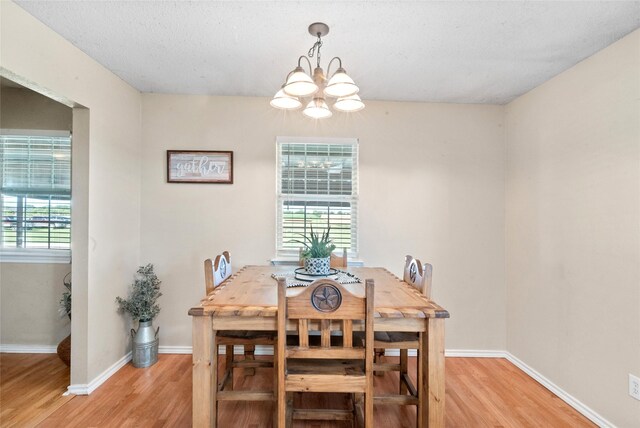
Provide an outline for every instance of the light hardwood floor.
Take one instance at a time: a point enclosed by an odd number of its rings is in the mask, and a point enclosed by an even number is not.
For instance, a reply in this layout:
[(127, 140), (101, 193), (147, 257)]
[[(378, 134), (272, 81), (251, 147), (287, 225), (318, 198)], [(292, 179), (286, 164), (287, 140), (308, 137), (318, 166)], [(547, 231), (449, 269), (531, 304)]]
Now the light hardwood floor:
[[(57, 356), (52, 355), (27, 363), (18, 361), (16, 367), (8, 367), (16, 362), (2, 354), (2, 400), (1, 427), (13, 426), (11, 420), (34, 421), (16, 426), (61, 427), (189, 427), (191, 423), (191, 355), (160, 355), (158, 364), (146, 369), (136, 369), (128, 364), (89, 396), (61, 397), (61, 390), (51, 382), (52, 391), (46, 392), (40, 384), (25, 388), (22, 384), (27, 378), (60, 377), (55, 368)], [(592, 423), (506, 360), (483, 358), (446, 358), (446, 427), (594, 427)], [(269, 403), (225, 402), (221, 404), (219, 422), (221, 427), (243, 427), (255, 428), (271, 426), (273, 405)], [(415, 427), (415, 407), (380, 406), (375, 407), (375, 425), (382, 428)], [(235, 388), (268, 387), (272, 380), (270, 369), (258, 369), (255, 376), (243, 376), (241, 369), (235, 379)], [(302, 396), (303, 406), (348, 406), (344, 396), (334, 394), (330, 396)], [(377, 391), (392, 390), (397, 384), (397, 379), (388, 374), (374, 379)], [(313, 422), (299, 423), (294, 426), (318, 428), (347, 426), (333, 423)], [(49, 402), (50, 406), (38, 415), (39, 409), (33, 404), (40, 401)], [(12, 397), (17, 404), (5, 411), (5, 405)], [(415, 358), (411, 358), (411, 372), (415, 371)], [(56, 395), (61, 402), (52, 401), (50, 394)]]
[(11, 354), (1, 353), (0, 358), (0, 427), (31, 427), (36, 425), (72, 398), (71, 396), (62, 397), (69, 384), (69, 368), (60, 360), (56, 354)]

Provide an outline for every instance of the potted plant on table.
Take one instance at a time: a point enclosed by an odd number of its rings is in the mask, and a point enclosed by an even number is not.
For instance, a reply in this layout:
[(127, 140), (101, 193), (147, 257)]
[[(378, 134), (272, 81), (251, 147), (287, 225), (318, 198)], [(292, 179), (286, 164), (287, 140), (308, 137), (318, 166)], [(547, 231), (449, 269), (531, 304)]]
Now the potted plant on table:
[(139, 330), (131, 329), (132, 345), (132, 359), (134, 367), (148, 367), (156, 363), (158, 358), (158, 347), (159, 341), (158, 337), (159, 327), (154, 331), (152, 323), (160, 310), (157, 300), (162, 294), (159, 286), (161, 282), (154, 272), (152, 263), (139, 268), (128, 299), (116, 298), (120, 311), (129, 313), (134, 321), (139, 320)]
[(336, 247), (329, 239), (330, 227), (321, 235), (314, 232), (312, 225), (309, 236), (302, 235), (304, 239), (303, 241), (298, 240), (294, 241), (305, 245), (301, 255), (304, 260), (305, 269), (309, 275), (328, 275), (330, 270), (330, 258), (332, 253)]

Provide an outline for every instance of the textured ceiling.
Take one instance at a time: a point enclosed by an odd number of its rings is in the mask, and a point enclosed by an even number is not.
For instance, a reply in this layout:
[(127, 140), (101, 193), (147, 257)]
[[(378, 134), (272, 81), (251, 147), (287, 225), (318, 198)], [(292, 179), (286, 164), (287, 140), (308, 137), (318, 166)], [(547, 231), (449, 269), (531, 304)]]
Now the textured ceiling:
[(298, 56), (305, 54), (315, 41), (306, 31), (309, 24), (320, 20), (331, 27), (330, 34), (323, 39), (322, 64), (324, 68), (332, 56), (340, 56), (346, 69), (360, 87), (362, 99), (473, 103), (506, 103), (640, 27), (640, 2), (504, 2), (290, 1), (225, 2), (219, 1), (16, 1), (16, 3), (137, 89), (144, 92), (253, 96), (272, 96), (295, 65)]

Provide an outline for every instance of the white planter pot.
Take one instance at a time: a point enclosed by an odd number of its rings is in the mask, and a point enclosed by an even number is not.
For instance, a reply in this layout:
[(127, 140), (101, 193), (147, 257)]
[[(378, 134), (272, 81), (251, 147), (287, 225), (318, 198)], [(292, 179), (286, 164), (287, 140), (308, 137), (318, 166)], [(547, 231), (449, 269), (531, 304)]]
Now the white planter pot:
[(330, 256), (325, 258), (309, 258), (305, 259), (305, 268), (308, 274), (313, 275), (328, 275), (330, 270)]

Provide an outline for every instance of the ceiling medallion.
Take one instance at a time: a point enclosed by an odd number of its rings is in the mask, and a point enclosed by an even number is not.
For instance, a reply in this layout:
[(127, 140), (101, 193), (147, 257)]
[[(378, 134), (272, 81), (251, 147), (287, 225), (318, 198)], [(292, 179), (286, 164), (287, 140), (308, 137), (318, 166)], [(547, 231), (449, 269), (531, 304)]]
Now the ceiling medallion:
[[(364, 109), (364, 104), (358, 95), (359, 89), (352, 79), (347, 75), (346, 71), (342, 66), (342, 60), (338, 57), (332, 58), (327, 67), (327, 75), (320, 66), (321, 56), (320, 50), (323, 44), (322, 37), (329, 33), (329, 26), (320, 22), (309, 25), (308, 32), (317, 39), (306, 56), (299, 56), (297, 67), (288, 74), (283, 85), (270, 102), (273, 107), (288, 110), (296, 109), (302, 106), (301, 98), (312, 97), (302, 112), (307, 116), (314, 119), (319, 119), (331, 117), (332, 113), (326, 101), (325, 96), (337, 99), (333, 104), (334, 109), (344, 112), (354, 112)], [(332, 62), (338, 60), (338, 67), (334, 74), (330, 74)], [(311, 62), (308, 58), (313, 58), (315, 55), (317, 62), (315, 70), (311, 71), (312, 67)], [(308, 74), (301, 65), (303, 58), (307, 61), (309, 68)], [(328, 80), (326, 76), (330, 76)]]

